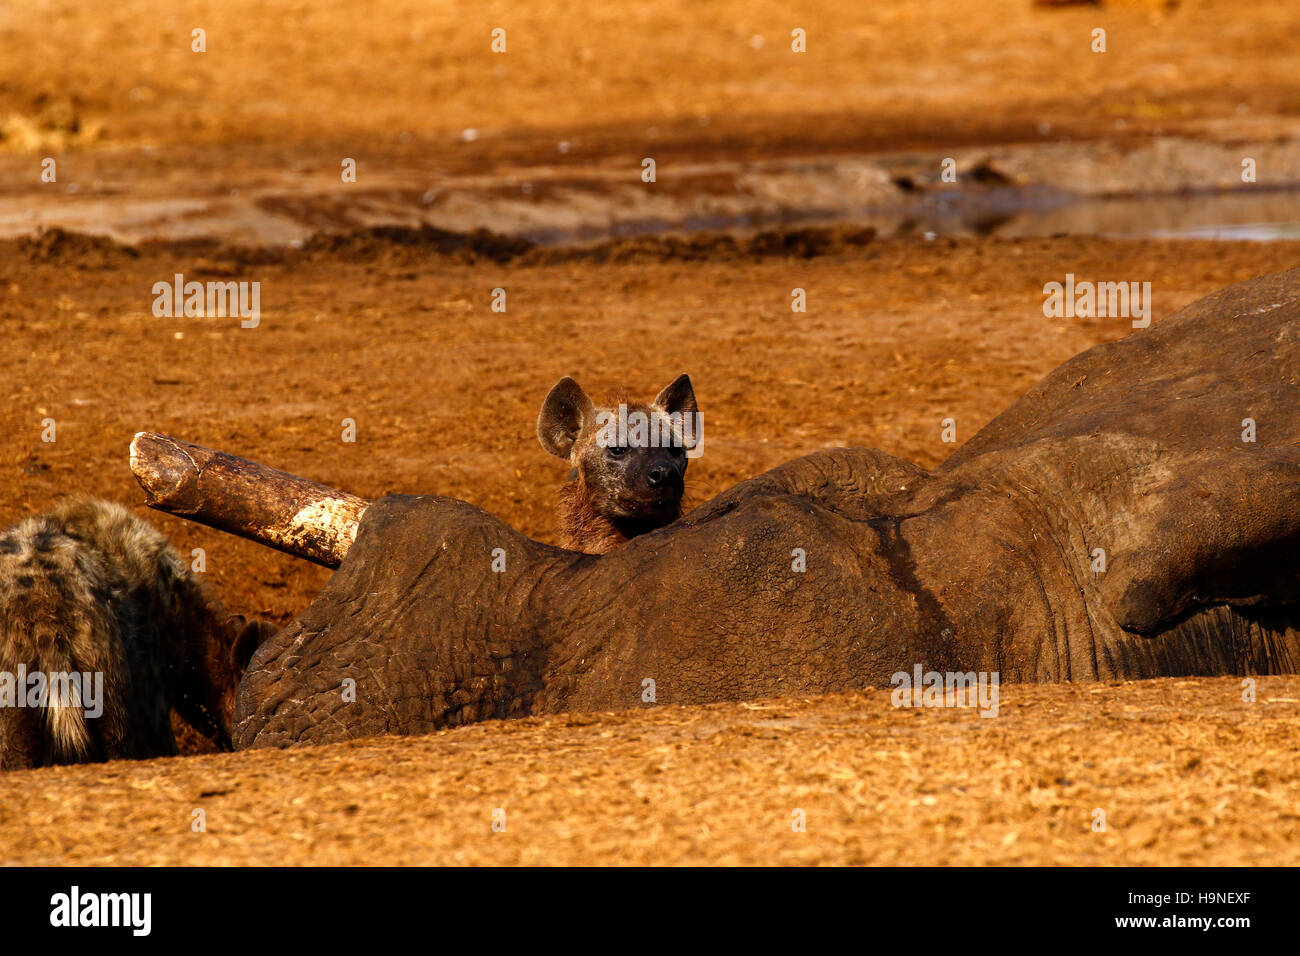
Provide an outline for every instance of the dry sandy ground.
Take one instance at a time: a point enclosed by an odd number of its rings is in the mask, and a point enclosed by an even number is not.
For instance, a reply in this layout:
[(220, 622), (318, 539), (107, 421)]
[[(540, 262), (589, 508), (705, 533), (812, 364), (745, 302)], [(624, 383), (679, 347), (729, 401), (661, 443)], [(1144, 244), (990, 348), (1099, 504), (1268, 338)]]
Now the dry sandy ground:
[[(1044, 319), (1042, 285), (1066, 274), (1151, 280), (1154, 321), (1225, 284), (1300, 264), (1300, 244), (1074, 240), (854, 241), (850, 233), (826, 255), (752, 257), (700, 243), (691, 262), (654, 239), (604, 247), (618, 262), (599, 262), (541, 250), (539, 264), (463, 262), (420, 243), (357, 241), (271, 260), (242, 253), (166, 247), (134, 256), (107, 243), (57, 236), (0, 243), (0, 308), (9, 359), (0, 416), (5, 442), (0, 459), (0, 520), (11, 522), (74, 490), (136, 503), (142, 497), (127, 468), (127, 448), (135, 431), (157, 431), (235, 453), (369, 497), (391, 492), (444, 494), (469, 500), (540, 540), (554, 541), (554, 495), (568, 471), (536, 442), (535, 418), (550, 385), (567, 373), (591, 388), (624, 384), (633, 396), (650, 397), (682, 370), (691, 372), (705, 417), (706, 451), (688, 473), (688, 493), (696, 502), (790, 458), (829, 446), (861, 444), (934, 466), (954, 449), (941, 441), (940, 421), (952, 416), (961, 443), (1056, 365), (1085, 348), (1129, 332), (1126, 319)], [(328, 572), (181, 520), (159, 515), (156, 520), (183, 550), (206, 548), (209, 579), (234, 608), (283, 622), (308, 602)], [(152, 286), (179, 271), (194, 279), (235, 278), (262, 282), (262, 324), (242, 330), (237, 319), (154, 318)], [(791, 289), (806, 290), (808, 313), (791, 312)], [(507, 313), (491, 312), (492, 288), (506, 289)], [(343, 442), (343, 419), (356, 422), (356, 443)], [(46, 418), (56, 422), (56, 442), (41, 441)]]
[[(507, 2), (464, 4), (382, 0), (366, 5), (249, 0), (177, 3), (120, 0), (112, 5), (48, 0), (0, 8), (0, 237), (56, 224), (120, 238), (220, 236), (242, 243), (289, 243), (318, 230), (391, 223), (554, 232), (741, 216), (771, 223), (807, 210), (866, 207), (901, 198), (893, 183), (934, 180), (942, 157), (955, 157), (964, 178), (990, 148), (1010, 179), (1081, 192), (1240, 187), (1240, 160), (1255, 158), (1260, 187), (1300, 180), (1299, 9), (1288, 0), (1241, 5), (1227, 0), (1111, 0), (1103, 5), (1044, 10), (1027, 0), (918, 0), (790, 5), (768, 0), (645, 3), (615, 0), (584, 6)], [(639, 182), (646, 157), (659, 164), (653, 190)], [(39, 182), (43, 158), (57, 160), (57, 182)], [(1137, 209), (1132, 225), (1159, 226), (1158, 212)], [(507, 29), (506, 53), (492, 52), (490, 31)], [(791, 52), (790, 32), (807, 31), (807, 53)], [(207, 30), (207, 53), (190, 50), (194, 28)], [(342, 159), (357, 161), (357, 182), (341, 182)], [(1091, 52), (1093, 29), (1107, 30), (1106, 53)], [(1012, 142), (1035, 150), (1009, 157), (995, 147)]]
[(362, 741), (312, 750), (269, 751), (15, 773), (0, 778), (0, 858), (13, 864), (520, 864), (543, 865), (804, 864), (955, 865), (1018, 864), (1163, 865), (1300, 864), (1300, 750), (1294, 730), (1300, 714), (1300, 678), (1261, 678), (1254, 703), (1244, 703), (1238, 678), (1053, 687), (1004, 687), (997, 718), (980, 718), (975, 710), (895, 710), (885, 689), (839, 696), (494, 722), (425, 737)]
[[(694, 262), (671, 256), (655, 241), (605, 248), (612, 264), (545, 251), (526, 263), (461, 262), (425, 247), (370, 241), (259, 263), (236, 251), (199, 257), (164, 248), (133, 257), (109, 245), (49, 236), (6, 246), (0, 268), (11, 369), (1, 422), (9, 438), (0, 467), (8, 521), (75, 489), (138, 502), (125, 460), (131, 433), (147, 427), (221, 447), (364, 494), (435, 491), (479, 503), (538, 538), (552, 537), (551, 493), (565, 471), (535, 444), (533, 418), (548, 385), (564, 372), (649, 393), (685, 367), (693, 373), (706, 415), (706, 451), (690, 475), (697, 499), (788, 458), (827, 445), (860, 442), (931, 465), (946, 457), (938, 422), (952, 415), (963, 439), (1071, 353), (1127, 332), (1122, 320), (1050, 321), (1041, 316), (1042, 283), (1069, 270), (1089, 276), (1123, 261), (1126, 274), (1152, 280), (1156, 319), (1233, 280), (1296, 265), (1300, 246), (1086, 240), (866, 242), (843, 236), (815, 258), (744, 256), (699, 242)], [(0, 780), (0, 841), (11, 861), (293, 863), (725, 863), (1174, 863), (1296, 862), (1298, 758), (1294, 732), (1300, 681), (1268, 678), (1255, 705), (1242, 704), (1237, 680), (1006, 688), (1002, 717), (892, 710), (886, 693), (485, 725), (421, 739), (394, 739), (283, 753), (251, 753), (11, 773)], [(206, 529), (157, 516), (181, 548), (206, 547), (211, 584), (235, 608), (284, 620), (309, 600), (327, 572)], [(243, 331), (234, 320), (153, 318), (151, 282), (199, 262), (208, 274), (257, 275), (266, 286), (261, 327)], [(789, 312), (789, 288), (809, 290), (809, 314)], [(490, 288), (508, 289), (508, 313), (489, 311)], [(340, 442), (342, 418), (357, 420), (358, 443)], [(42, 418), (56, 419), (58, 442), (40, 443)], [(1093, 834), (1091, 811), (1108, 810), (1108, 832)], [(206, 810), (207, 833), (189, 831), (194, 808)], [(807, 810), (808, 832), (791, 831), (793, 809)], [(507, 832), (490, 831), (495, 808), (507, 809)]]
[[(6, 363), (0, 382), (0, 521), (11, 522), (72, 491), (139, 502), (125, 463), (131, 434), (147, 428), (221, 448), (366, 495), (434, 491), (478, 503), (534, 537), (553, 540), (553, 492), (566, 471), (535, 443), (535, 412), (559, 375), (649, 396), (683, 369), (692, 373), (705, 415), (706, 449), (687, 481), (696, 501), (788, 458), (833, 444), (869, 445), (933, 466), (953, 449), (940, 441), (940, 420), (955, 418), (959, 442), (1076, 351), (1128, 333), (1123, 320), (1044, 320), (1041, 286), (1065, 276), (1152, 282), (1155, 320), (1228, 283), (1300, 264), (1300, 245), (1086, 239), (873, 240), (852, 233), (788, 238), (788, 256), (718, 240), (620, 242), (583, 253), (455, 243), (436, 235), (320, 240), (285, 252), (300, 230), (366, 221), (366, 203), (403, 210), (470, 178), (498, 216), (525, 221), (566, 176), (613, 176), (658, 156), (666, 196), (736, 193), (736, 163), (779, 185), (774, 165), (892, 151), (973, 156), (1000, 143), (1034, 144), (1030, 175), (1076, 189), (1099, 168), (1122, 168), (1127, 181), (1224, 183), (1245, 143), (1262, 158), (1262, 182), (1291, 167), (1300, 120), (1300, 12), (1290, 0), (1126, 0), (1048, 11), (1023, 0), (889, 0), (792, 6), (772, 0), (567, 3), (379, 1), (366, 5), (276, 0), (115, 1), (0, 0), (0, 235), (25, 221), (90, 223), (119, 234), (147, 234), (154, 220), (195, 241), (135, 249), (63, 234), (0, 242), (0, 318)], [(0, 778), (0, 860), (35, 863), (1297, 863), (1296, 679), (1270, 678), (1247, 705), (1235, 679), (1004, 689), (1002, 717), (893, 710), (885, 693), (487, 724), (425, 738), (14, 773)], [(210, 586), (235, 609), (283, 623), (312, 599), (328, 572), (170, 517), (153, 516), (183, 551), (206, 548)], [(154, 318), (152, 286), (179, 271), (189, 279), (262, 282), (262, 325), (246, 331), (235, 320)], [(344, 156), (359, 159), (359, 191), (321, 198)], [(272, 247), (230, 249), (202, 237), (241, 233)], [(1193, 161), (1160, 133), (1205, 143)], [(58, 159), (58, 183), (37, 182), (42, 157)], [(808, 314), (789, 311), (794, 287), (808, 290)], [(1088, 51), (1093, 28), (1107, 29), (1108, 53)], [(491, 53), (492, 28), (507, 29), (507, 54)], [(808, 53), (789, 51), (793, 28), (807, 30)], [(193, 28), (207, 30), (207, 54), (190, 52)], [(508, 292), (505, 314), (489, 310), (496, 287)], [(341, 442), (343, 418), (356, 421), (357, 442)], [(791, 831), (794, 809), (807, 811), (807, 833)], [(506, 832), (490, 831), (495, 808), (507, 810)], [(40, 441), (45, 418), (55, 419), (57, 442)], [(1093, 810), (1107, 811), (1107, 832), (1092, 832)], [(194, 809), (206, 811), (207, 832), (191, 832)]]
[[(1076, 132), (1197, 129), (1300, 115), (1296, 57), (1300, 20), (1291, 0), (1108, 0), (1103, 5), (1045, 9), (1025, 0), (880, 0), (870, 3), (813, 2), (794, 7), (780, 0), (661, 1), (607, 0), (598, 4), (378, 0), (361, 8), (352, 3), (279, 0), (119, 0), (108, 6), (71, 0), (6, 1), (0, 8), (0, 115), (8, 114), (14, 149), (46, 135), (109, 145), (264, 144), (269, 148), (351, 141), (354, 147), (455, 138), (466, 127), (480, 131), (478, 158), (510, 147), (493, 142), (575, 141), (574, 164), (588, 161), (587, 146), (609, 148), (649, 136), (707, 153), (837, 146), (876, 149), (895, 144), (992, 142), (1013, 131), (1036, 140), (1042, 121)], [(1093, 29), (1107, 30), (1107, 52), (1091, 52)], [(807, 53), (791, 52), (793, 29), (806, 30)], [(506, 30), (506, 53), (493, 53), (491, 31)], [(206, 29), (206, 53), (191, 52), (195, 28)], [(62, 103), (82, 120), (75, 131)]]

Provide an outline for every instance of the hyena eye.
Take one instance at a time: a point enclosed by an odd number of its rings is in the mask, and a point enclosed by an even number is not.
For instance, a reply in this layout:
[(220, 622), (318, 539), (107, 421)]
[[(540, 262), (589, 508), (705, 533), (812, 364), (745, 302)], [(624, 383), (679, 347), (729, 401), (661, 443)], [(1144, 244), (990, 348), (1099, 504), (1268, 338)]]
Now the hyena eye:
[(608, 454), (612, 457), (617, 458), (623, 457), (627, 453), (628, 449), (622, 446), (612, 446), (607, 449)]
[(669, 447), (669, 454), (674, 458), (680, 458), (684, 452), (681, 446), (674, 444)]

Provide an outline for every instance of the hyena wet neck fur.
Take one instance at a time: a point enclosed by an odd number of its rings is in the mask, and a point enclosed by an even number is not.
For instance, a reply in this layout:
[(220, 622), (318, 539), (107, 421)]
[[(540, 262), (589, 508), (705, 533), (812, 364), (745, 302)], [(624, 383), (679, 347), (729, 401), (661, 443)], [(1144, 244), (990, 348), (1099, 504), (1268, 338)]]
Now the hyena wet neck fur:
[[(170, 709), (219, 746), (229, 750), (234, 692), (250, 655), (273, 628), (229, 614), (201, 585), (162, 535), (119, 505), (91, 499), (71, 499), (0, 534), (0, 703), (0, 770), (123, 757), (161, 756), (177, 752), (170, 721)], [(101, 675), (97, 717), (51, 686), (35, 706), (12, 707), (6, 697), (30, 692), (14, 682), (18, 673), (52, 675)]]
[[(570, 481), (561, 489), (559, 507), (560, 541), (568, 549), (603, 555), (632, 538), (674, 522), (681, 514), (688, 451), (699, 441), (698, 407), (689, 376), (683, 374), (661, 391), (651, 404), (631, 404), (618, 393), (598, 407), (573, 378), (565, 377), (552, 388), (543, 405), (538, 422), (538, 438), (546, 451), (571, 463)], [(620, 413), (625, 427), (619, 430)]]

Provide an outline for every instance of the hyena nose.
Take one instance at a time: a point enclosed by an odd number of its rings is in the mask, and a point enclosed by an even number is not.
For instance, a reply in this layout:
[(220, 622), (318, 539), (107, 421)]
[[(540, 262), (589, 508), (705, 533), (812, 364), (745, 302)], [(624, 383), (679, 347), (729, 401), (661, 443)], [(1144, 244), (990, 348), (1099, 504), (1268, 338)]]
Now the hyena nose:
[(664, 484), (669, 480), (671, 469), (666, 464), (658, 463), (651, 467), (646, 476), (647, 483), (651, 487), (658, 487)]

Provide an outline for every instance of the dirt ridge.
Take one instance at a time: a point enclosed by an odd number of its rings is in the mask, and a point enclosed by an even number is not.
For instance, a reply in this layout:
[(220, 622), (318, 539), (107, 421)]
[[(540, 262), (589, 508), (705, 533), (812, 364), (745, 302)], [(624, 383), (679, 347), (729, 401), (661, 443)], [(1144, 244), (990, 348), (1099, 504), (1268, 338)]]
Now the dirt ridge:
[(82, 269), (104, 268), (146, 255), (173, 259), (194, 258), (241, 265), (291, 264), (306, 261), (438, 258), (465, 264), (484, 262), (537, 266), (583, 263), (599, 264), (644, 261), (667, 262), (729, 261), (738, 259), (791, 258), (807, 259), (840, 254), (869, 245), (877, 236), (875, 229), (849, 226), (777, 228), (744, 235), (721, 231), (615, 238), (585, 245), (551, 247), (521, 237), (505, 236), (482, 228), (465, 234), (426, 225), (418, 227), (382, 226), (346, 232), (317, 233), (300, 248), (281, 249), (231, 244), (213, 239), (149, 240), (136, 244), (125, 244), (112, 238), (55, 228), (43, 229), (32, 235), (0, 241), (0, 256), (7, 247), (28, 263), (59, 263)]

